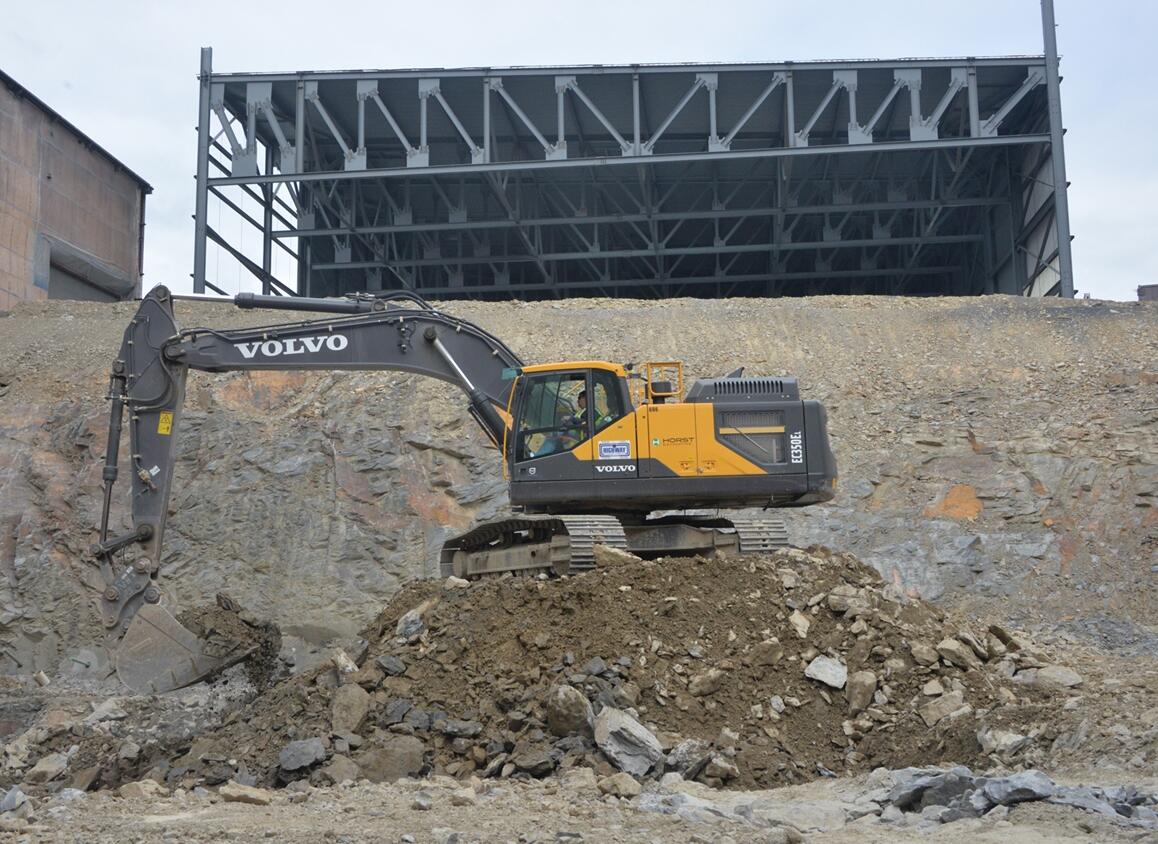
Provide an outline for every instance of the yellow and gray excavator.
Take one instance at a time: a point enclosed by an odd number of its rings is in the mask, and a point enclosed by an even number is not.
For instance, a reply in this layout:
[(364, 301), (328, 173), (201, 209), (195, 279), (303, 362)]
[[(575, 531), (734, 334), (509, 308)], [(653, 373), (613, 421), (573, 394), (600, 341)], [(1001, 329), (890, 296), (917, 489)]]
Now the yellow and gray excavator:
[[(117, 648), (117, 671), (123, 683), (140, 692), (159, 692), (186, 686), (246, 657), (244, 650), (208, 644), (175, 620), (161, 589), (162, 547), (188, 370), (215, 372), (250, 370), (388, 370), (415, 373), (451, 382), (467, 395), (469, 412), (501, 454), (514, 516), (481, 524), (447, 542), (441, 553), (442, 573), (471, 579), (508, 573), (561, 575), (592, 567), (597, 543), (623, 549), (645, 558), (676, 554), (762, 551), (788, 544), (783, 520), (765, 515), (725, 518), (688, 511), (805, 506), (831, 500), (838, 480), (821, 403), (801, 399), (795, 378), (731, 375), (697, 381), (684, 392), (682, 365), (667, 360), (633, 366), (594, 360), (527, 365), (504, 343), (478, 326), (440, 311), (412, 293), (321, 299), (240, 294), (233, 300), (238, 307), (316, 312), (328, 317), (253, 328), (180, 330), (175, 320), (172, 294), (160, 286), (146, 294), (127, 329), (110, 375), (111, 412), (103, 477), (104, 495), (99, 540), (92, 549), (106, 585), (100, 601), (103, 621)], [(130, 444), (132, 529), (123, 535), (109, 536), (110, 508), (117, 479), (122, 428), (127, 421)]]

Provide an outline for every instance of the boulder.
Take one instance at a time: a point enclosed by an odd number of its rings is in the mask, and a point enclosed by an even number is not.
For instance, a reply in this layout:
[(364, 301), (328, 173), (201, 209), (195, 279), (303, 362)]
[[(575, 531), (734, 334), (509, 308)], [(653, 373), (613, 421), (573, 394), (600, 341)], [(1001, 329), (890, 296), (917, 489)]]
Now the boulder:
[(731, 760), (724, 756), (719, 754), (715, 754), (710, 757), (702, 773), (703, 777), (711, 779), (717, 779), (723, 782), (727, 782), (739, 777), (739, 769)]
[(337, 784), (347, 781), (357, 781), (361, 774), (359, 766), (350, 758), (341, 754), (335, 754), (331, 759), (328, 765), (320, 769), (319, 774), (323, 780), (332, 784)]
[(750, 664), (757, 667), (770, 666), (777, 664), (784, 657), (784, 648), (779, 642), (771, 640), (767, 640), (759, 643), (754, 646), (750, 657)]
[(960, 691), (954, 691), (931, 700), (920, 707), (917, 711), (928, 727), (932, 727), (955, 711), (965, 706), (964, 693)]
[(0, 813), (7, 813), (15, 811), (27, 803), (28, 799), (19, 786), (14, 786), (8, 790), (0, 800)]
[(68, 757), (62, 753), (52, 753), (42, 757), (31, 770), (26, 773), (23, 778), (25, 783), (34, 784), (48, 783), (64, 773), (67, 767)]
[(976, 736), (983, 750), (987, 754), (996, 753), (1000, 755), (1005, 755), (1014, 753), (1026, 746), (1030, 741), (1030, 737), (1010, 731), (986, 726), (977, 731)]
[(937, 650), (926, 643), (915, 642), (910, 645), (910, 651), (913, 657), (914, 661), (923, 666), (930, 666), (936, 664), (939, 658)]
[(235, 802), (256, 805), (269, 805), (274, 794), (266, 789), (253, 787), (237, 783), (232, 780), (219, 787), (218, 794), (226, 802)]
[(642, 790), (641, 786), (635, 778), (624, 772), (620, 772), (598, 781), (598, 788), (600, 792), (618, 797), (631, 798), (639, 795)]
[(557, 685), (548, 690), (544, 704), (547, 726), (551, 733), (561, 737), (576, 733), (590, 736), (592, 732), (593, 712), (589, 701), (583, 693), (571, 686), (565, 685)]
[(655, 735), (626, 712), (610, 707), (604, 707), (594, 721), (594, 738), (597, 745), (609, 761), (619, 769), (635, 776), (643, 776), (663, 758), (662, 746)]
[(162, 785), (151, 779), (146, 779), (139, 781), (127, 783), (118, 788), (118, 794), (124, 799), (141, 799), (160, 798), (168, 796), (168, 790)]
[(712, 668), (692, 677), (689, 683), (688, 690), (690, 694), (697, 697), (710, 695), (719, 689), (725, 676), (725, 672), (717, 668)]
[(453, 737), (472, 738), (478, 736), (483, 730), (483, 725), (476, 721), (472, 721), (457, 719), (447, 719), (439, 722), (434, 726), (446, 735)]
[(1039, 688), (1048, 689), (1067, 689), (1081, 685), (1083, 681), (1081, 675), (1069, 668), (1062, 666), (1049, 664), (1037, 669), (1032, 685)]
[(393, 655), (381, 655), (376, 660), (377, 664), (387, 675), (394, 676), (399, 676), (405, 673), (406, 666), (402, 659)]
[(814, 658), (805, 669), (805, 676), (823, 683), (834, 689), (844, 688), (848, 675), (846, 665), (826, 655), (821, 655)]
[(609, 568), (622, 565), (630, 565), (642, 562), (641, 558), (625, 550), (602, 544), (596, 544), (593, 548), (594, 565), (598, 568)]
[(798, 610), (794, 610), (789, 618), (789, 622), (799, 639), (805, 639), (811, 626), (811, 620)]
[(666, 767), (681, 774), (686, 779), (691, 780), (698, 776), (711, 757), (711, 745), (707, 742), (697, 739), (686, 739), (674, 747), (668, 754), (666, 758)]
[(957, 639), (946, 638), (937, 645), (937, 653), (948, 663), (964, 670), (971, 670), (981, 667), (981, 661), (969, 646)]
[(847, 685), (847, 694), (850, 712), (854, 714), (864, 711), (872, 702), (877, 685), (877, 679), (874, 671), (862, 670), (854, 673), (849, 677)]
[(516, 769), (535, 777), (541, 777), (546, 776), (552, 772), (556, 765), (555, 760), (546, 748), (536, 747), (524, 750), (515, 754), (511, 759)]
[(994, 804), (1007, 805), (1020, 802), (1045, 799), (1053, 796), (1056, 790), (1054, 782), (1042, 772), (1032, 768), (1009, 776), (992, 779), (986, 782), (983, 788), (985, 794)]
[(326, 748), (321, 738), (311, 738), (289, 742), (279, 753), (279, 766), (286, 771), (293, 771), (308, 767), (326, 759)]
[(401, 778), (417, 776), (423, 769), (425, 762), (425, 746), (422, 741), (412, 736), (400, 735), (389, 735), (382, 741), (365, 746), (355, 755), (353, 760), (359, 768), (361, 775), (372, 782), (392, 782)]
[(371, 698), (369, 693), (355, 683), (347, 683), (339, 688), (334, 694), (332, 700), (331, 726), (333, 732), (355, 733), (362, 724), (370, 708)]

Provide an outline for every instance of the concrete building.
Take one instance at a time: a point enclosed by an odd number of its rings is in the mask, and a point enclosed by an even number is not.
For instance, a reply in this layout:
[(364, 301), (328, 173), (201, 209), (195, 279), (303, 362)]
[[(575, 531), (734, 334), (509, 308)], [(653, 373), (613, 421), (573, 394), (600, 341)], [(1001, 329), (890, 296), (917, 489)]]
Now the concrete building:
[(145, 198), (152, 190), (149, 184), (9, 76), (0, 71), (0, 309), (7, 309), (20, 300), (73, 299), (109, 301), (137, 296), (141, 291)]
[(1140, 285), (1137, 290), (1138, 298), (1139, 301), (1154, 301), (1158, 302), (1158, 284), (1152, 284), (1148, 285)]

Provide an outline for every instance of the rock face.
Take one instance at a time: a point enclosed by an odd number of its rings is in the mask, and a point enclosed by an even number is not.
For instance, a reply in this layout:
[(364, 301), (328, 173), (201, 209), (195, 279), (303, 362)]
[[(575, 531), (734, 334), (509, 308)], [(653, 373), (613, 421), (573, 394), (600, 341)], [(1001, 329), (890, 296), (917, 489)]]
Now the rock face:
[[(496, 333), (526, 360), (552, 360), (562, 348), (579, 357), (641, 359), (654, 344), (649, 326), (659, 307), (675, 335), (698, 338), (671, 350), (684, 360), (686, 379), (719, 375), (743, 360), (751, 372), (787, 371), (799, 377), (807, 395), (840, 409), (828, 415), (844, 482), (832, 505), (788, 513), (792, 542), (848, 549), (924, 597), (1000, 596), (1043, 613), (1072, 608), (1087, 589), (1103, 586), (1142, 609), (1151, 573), (1130, 561), (1146, 558), (1158, 478), (1158, 437), (1147, 415), (1158, 314), (1140, 305), (989, 297), (965, 300), (845, 297), (809, 299), (639, 301), (599, 298), (555, 303), (449, 302), (445, 308)], [(176, 497), (164, 561), (168, 585), (185, 603), (209, 596), (221, 582), (257, 615), (341, 635), (354, 635), (408, 579), (437, 574), (437, 549), (445, 538), (507, 507), (499, 459), (462, 408), (461, 392), (449, 384), (400, 373), (255, 372), (193, 376), (180, 429), (176, 487), (198, 507)], [(0, 559), (20, 568), (0, 617), (1, 671), (55, 669), (74, 655), (100, 670), (91, 647), (103, 633), (95, 606), (69, 562), (82, 556), (99, 508), (106, 413), (101, 384), (134, 305), (53, 301), (16, 305), (0, 336)], [(176, 306), (180, 324), (232, 328), (280, 321), (278, 315), (183, 301)], [(1065, 585), (1038, 586), (1023, 575), (1046, 559), (1062, 561), (1069, 574)], [(943, 430), (947, 401), (968, 429)], [(1089, 526), (1080, 544), (1062, 526), (1075, 521)], [(769, 337), (768, 324), (808, 327)], [(129, 477), (128, 448), (120, 477)]]
[(625, 712), (606, 706), (595, 719), (594, 736), (596, 744), (612, 764), (621, 770), (634, 776), (643, 776), (663, 758), (664, 754), (659, 741), (650, 731)]

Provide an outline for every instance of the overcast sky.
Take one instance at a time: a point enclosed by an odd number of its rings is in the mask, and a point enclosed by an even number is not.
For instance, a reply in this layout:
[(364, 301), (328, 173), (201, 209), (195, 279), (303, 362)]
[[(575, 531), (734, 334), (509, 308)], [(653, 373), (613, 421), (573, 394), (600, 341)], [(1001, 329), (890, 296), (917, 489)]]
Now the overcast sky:
[[(214, 47), (214, 70), (225, 72), (557, 64), (756, 61), (1036, 54), (1043, 52), (1039, 0), (973, 0), (969, 3), (922, 0), (828, 0), (824, 3), (649, 0), (587, 0), (581, 3), (523, 2), (395, 2), (343, 4), (286, 0), (277, 3), (47, 2), (7, 4), (0, 27), (0, 67), (151, 183), (155, 191), (148, 201), (145, 282), (191, 290), (198, 48)], [(1158, 125), (1152, 55), (1158, 5), (1148, 0), (1056, 0), (1063, 77), (1062, 96), (1077, 290), (1099, 298), (1134, 300), (1138, 284), (1158, 282), (1158, 233), (1151, 210), (1158, 191)]]

